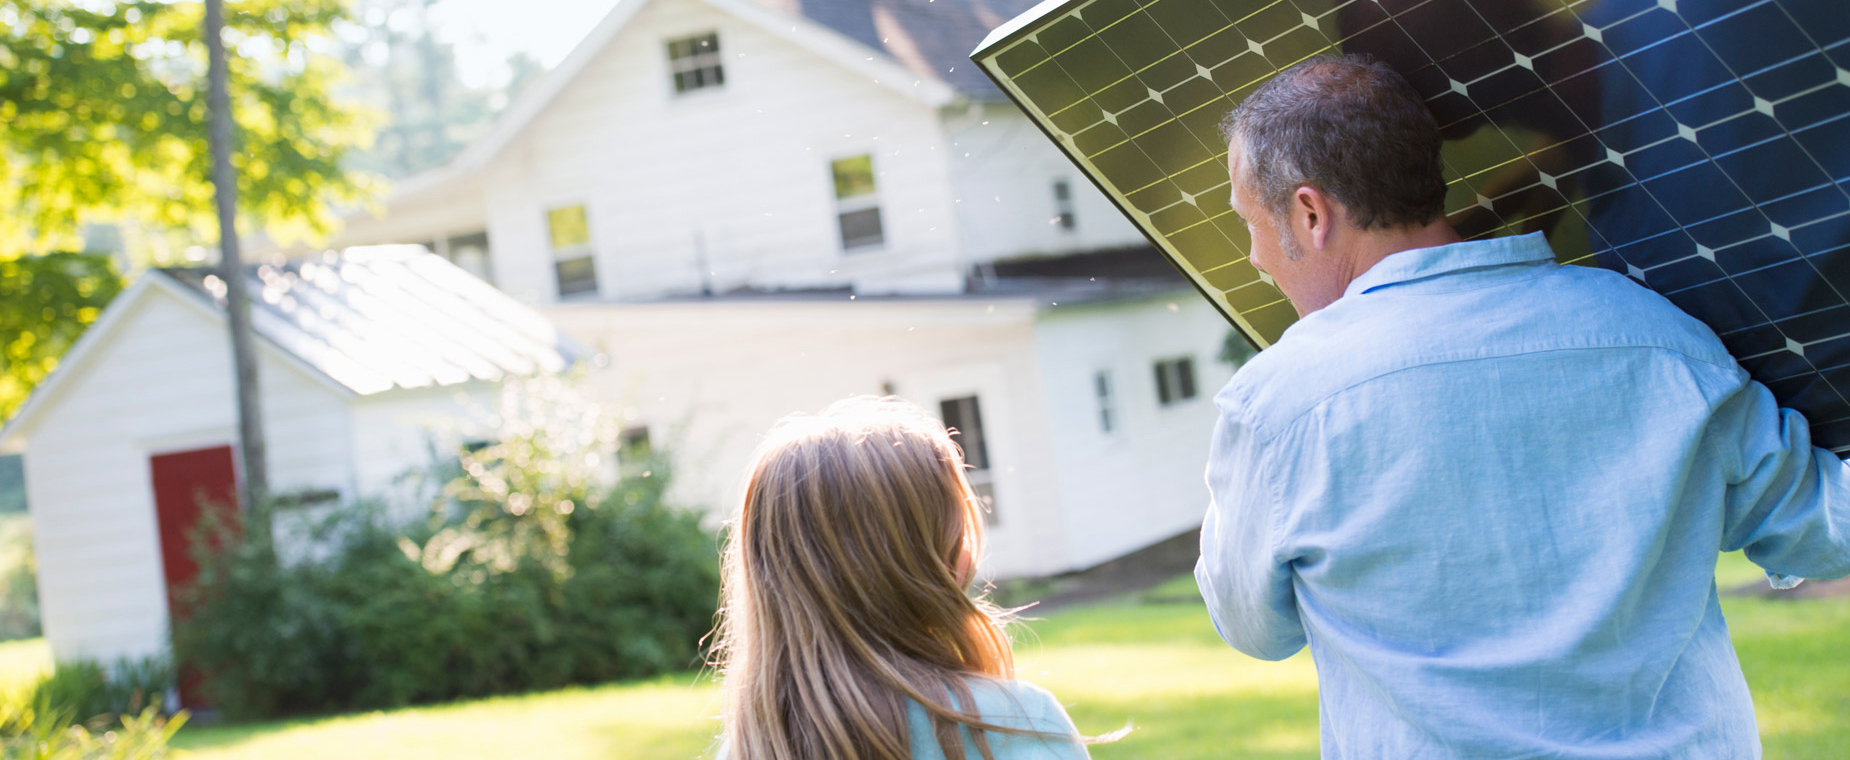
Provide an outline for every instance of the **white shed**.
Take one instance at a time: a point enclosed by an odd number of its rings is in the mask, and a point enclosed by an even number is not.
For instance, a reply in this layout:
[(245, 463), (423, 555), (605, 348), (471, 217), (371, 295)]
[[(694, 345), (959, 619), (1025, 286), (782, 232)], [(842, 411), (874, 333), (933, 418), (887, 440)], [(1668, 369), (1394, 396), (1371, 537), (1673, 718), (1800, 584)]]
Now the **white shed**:
[[(234, 497), (237, 418), (222, 280), (205, 268), (149, 270), (117, 297), (0, 433), (0, 447), (23, 452), (28, 501), (34, 528), (44, 631), (58, 660), (140, 658), (165, 652), (169, 641), (169, 590), (196, 571), (185, 544), (200, 494), (229, 503)], [(572, 351), (546, 319), (419, 246), (381, 246), (249, 270), (270, 489), (315, 500), (382, 494), (406, 469), (429, 462), (429, 433), (491, 406), (494, 383), (507, 376), (563, 369)]]

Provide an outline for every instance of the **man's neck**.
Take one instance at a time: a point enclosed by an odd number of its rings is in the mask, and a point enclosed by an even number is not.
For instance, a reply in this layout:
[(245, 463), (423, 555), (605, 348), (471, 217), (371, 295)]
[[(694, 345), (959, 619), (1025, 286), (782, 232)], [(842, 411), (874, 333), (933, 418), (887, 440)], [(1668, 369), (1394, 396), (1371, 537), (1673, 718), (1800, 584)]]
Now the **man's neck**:
[(1361, 232), (1355, 240), (1356, 247), (1347, 255), (1343, 273), (1343, 288), (1389, 256), (1402, 251), (1433, 247), (1460, 242), (1461, 238), (1443, 216), (1431, 223), (1417, 227), (1411, 226)]

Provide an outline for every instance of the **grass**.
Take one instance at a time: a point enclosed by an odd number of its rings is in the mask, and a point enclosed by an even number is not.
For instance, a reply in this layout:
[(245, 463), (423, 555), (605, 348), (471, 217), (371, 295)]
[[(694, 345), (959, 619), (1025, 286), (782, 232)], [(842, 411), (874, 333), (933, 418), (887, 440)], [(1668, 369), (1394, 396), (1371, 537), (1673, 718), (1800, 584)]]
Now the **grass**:
[(52, 670), (52, 658), (49, 644), (42, 638), (29, 639), (0, 642), (0, 701), (29, 689)]
[[(1316, 758), (1319, 750), (1315, 668), (1306, 654), (1275, 664), (1248, 659), (1225, 647), (1213, 632), (1189, 578), (1183, 578), (1107, 603), (1063, 611), (1031, 623), (1017, 650), (1022, 676), (1059, 694), (1082, 731), (1101, 734), (1133, 721), (1137, 730), (1122, 742), (1093, 748), (1095, 758)], [(705, 755), (718, 728), (712, 683), (688, 676), (376, 713), (252, 724), (185, 727), (173, 743), (184, 760), (225, 760), (231, 758), (394, 760), (525, 757), (542, 748), (549, 760), (690, 758)], [(1723, 603), (1754, 698), (1768, 757), (1838, 760), (1850, 738), (1850, 640), (1850, 598), (1799, 602), (1727, 597)], [(42, 642), (0, 645), (0, 674), (29, 671), (47, 660)], [(1739, 556), (1728, 556), (1718, 564), (1717, 577), (1724, 589), (1758, 579), (1760, 572)]]

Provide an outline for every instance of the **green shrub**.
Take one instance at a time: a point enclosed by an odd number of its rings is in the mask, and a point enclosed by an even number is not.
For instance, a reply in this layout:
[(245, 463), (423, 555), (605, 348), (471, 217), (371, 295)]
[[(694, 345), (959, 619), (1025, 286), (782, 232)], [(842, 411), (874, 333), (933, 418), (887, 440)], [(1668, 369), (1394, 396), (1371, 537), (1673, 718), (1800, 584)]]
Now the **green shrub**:
[(186, 720), (184, 712), (167, 720), (152, 706), (135, 715), (124, 716), (118, 725), (107, 728), (71, 723), (68, 714), (48, 712), (26, 705), (0, 705), (0, 760), (154, 760), (167, 756), (167, 744)]
[(174, 682), (172, 669), (163, 657), (136, 661), (122, 660), (110, 669), (92, 661), (79, 660), (59, 664), (23, 697), (21, 705), (30, 707), (39, 714), (68, 716), (69, 721), (95, 725), (106, 725), (139, 713), (149, 708), (160, 708), (167, 692)]
[(403, 512), (365, 502), (338, 506), (308, 532), (326, 551), (307, 553), (315, 559), (281, 563), (263, 542), (219, 525), (195, 540), (201, 573), (186, 597), (190, 612), (175, 628), (180, 660), (206, 676), (206, 696), (213, 705), (235, 717), (378, 708), (652, 675), (698, 665), (700, 637), (710, 628), (718, 593), (717, 542), (693, 514), (666, 505), (667, 469), (661, 456), (613, 481), (604, 456), (609, 438), (584, 403), (546, 386), (505, 402), (497, 441), (460, 454), (460, 464), (432, 466), (454, 474), (430, 505), (430, 518), (405, 526), (386, 517)]

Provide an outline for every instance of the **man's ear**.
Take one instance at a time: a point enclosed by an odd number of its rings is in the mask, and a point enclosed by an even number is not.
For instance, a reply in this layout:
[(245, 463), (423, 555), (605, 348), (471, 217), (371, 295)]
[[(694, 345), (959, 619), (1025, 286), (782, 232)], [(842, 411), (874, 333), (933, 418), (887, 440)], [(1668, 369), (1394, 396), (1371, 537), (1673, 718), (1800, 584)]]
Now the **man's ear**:
[(1293, 222), (1298, 228), (1293, 232), (1301, 232), (1309, 239), (1311, 247), (1320, 250), (1325, 249), (1337, 221), (1334, 208), (1329, 198), (1316, 188), (1309, 186), (1299, 186), (1293, 194)]

